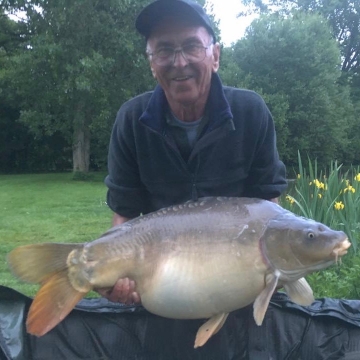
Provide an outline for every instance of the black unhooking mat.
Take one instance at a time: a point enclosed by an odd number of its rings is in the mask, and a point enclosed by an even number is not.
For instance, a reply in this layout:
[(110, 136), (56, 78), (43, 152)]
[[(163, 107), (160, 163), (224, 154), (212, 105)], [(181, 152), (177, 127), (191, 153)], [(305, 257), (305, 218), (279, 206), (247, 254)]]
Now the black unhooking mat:
[(152, 315), (140, 306), (124, 306), (112, 303), (104, 299), (83, 299), (65, 320), (43, 337), (37, 338), (26, 333), (25, 324), (26, 314), (31, 303), (31, 299), (9, 288), (0, 286), (0, 360), (131, 360), (298, 360), (360, 360), (360, 301), (348, 300), (322, 299), (318, 300), (308, 307), (301, 307), (291, 302), (285, 294), (277, 293), (273, 296), (263, 324), (260, 328), (254, 323), (251, 306), (231, 313), (222, 329), (201, 348), (194, 349), (193, 344), (197, 330), (204, 320), (171, 320)]

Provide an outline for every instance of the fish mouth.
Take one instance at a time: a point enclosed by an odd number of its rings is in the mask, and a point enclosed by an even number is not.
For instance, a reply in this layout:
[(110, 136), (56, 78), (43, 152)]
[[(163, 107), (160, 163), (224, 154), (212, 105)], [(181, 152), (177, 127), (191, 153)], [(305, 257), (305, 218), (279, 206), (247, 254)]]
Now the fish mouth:
[(351, 245), (347, 237), (346, 239), (336, 246), (333, 250), (331, 254), (332, 255), (335, 257), (335, 262), (338, 263), (339, 257), (343, 256), (343, 255), (347, 254), (347, 250)]

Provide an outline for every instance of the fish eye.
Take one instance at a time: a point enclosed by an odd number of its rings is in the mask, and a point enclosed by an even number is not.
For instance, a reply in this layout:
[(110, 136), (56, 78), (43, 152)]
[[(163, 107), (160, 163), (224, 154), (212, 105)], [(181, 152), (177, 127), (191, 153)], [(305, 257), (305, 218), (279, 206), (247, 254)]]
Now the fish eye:
[(315, 238), (315, 234), (312, 232), (308, 232), (307, 236), (309, 240), (310, 239), (314, 239)]

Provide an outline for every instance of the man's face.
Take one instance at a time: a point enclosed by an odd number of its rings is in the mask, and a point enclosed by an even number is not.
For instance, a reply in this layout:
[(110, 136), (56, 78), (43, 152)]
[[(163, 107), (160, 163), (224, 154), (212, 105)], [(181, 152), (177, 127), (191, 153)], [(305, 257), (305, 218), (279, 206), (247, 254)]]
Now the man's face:
[(178, 106), (191, 106), (199, 103), (205, 104), (209, 92), (212, 73), (217, 71), (219, 66), (219, 61), (220, 49), (218, 44), (211, 44), (212, 38), (204, 27), (196, 25), (187, 24), (182, 21), (173, 19), (169, 19), (155, 28), (148, 40), (147, 49), (147, 53), (154, 53), (164, 47), (177, 48), (192, 44), (197, 44), (200, 46), (207, 47), (205, 58), (201, 62), (195, 63), (190, 63), (184, 59), (181, 53), (176, 53), (175, 61), (167, 66), (158, 65), (150, 55), (150, 64), (153, 75), (164, 90), (168, 101), (172, 110)]

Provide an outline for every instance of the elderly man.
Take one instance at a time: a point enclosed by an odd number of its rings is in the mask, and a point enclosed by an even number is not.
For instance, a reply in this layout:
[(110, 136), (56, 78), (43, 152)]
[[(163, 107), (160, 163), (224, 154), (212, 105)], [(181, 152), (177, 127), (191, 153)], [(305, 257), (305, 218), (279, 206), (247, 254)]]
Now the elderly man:
[[(152, 73), (158, 83), (154, 91), (143, 94), (128, 101), (119, 110), (111, 137), (108, 162), (109, 174), (105, 181), (108, 188), (107, 203), (114, 212), (113, 224), (117, 225), (137, 216), (171, 205), (206, 196), (237, 196), (256, 197), (275, 201), (286, 187), (285, 168), (278, 155), (274, 125), (270, 112), (261, 97), (253, 92), (223, 86), (217, 72), (219, 68), (220, 48), (208, 17), (201, 6), (189, 0), (158, 0), (144, 8), (136, 20), (136, 28), (146, 39), (146, 50)], [(123, 302), (140, 301), (134, 282), (126, 278), (119, 280), (112, 290), (103, 289), (98, 291), (110, 300)]]

